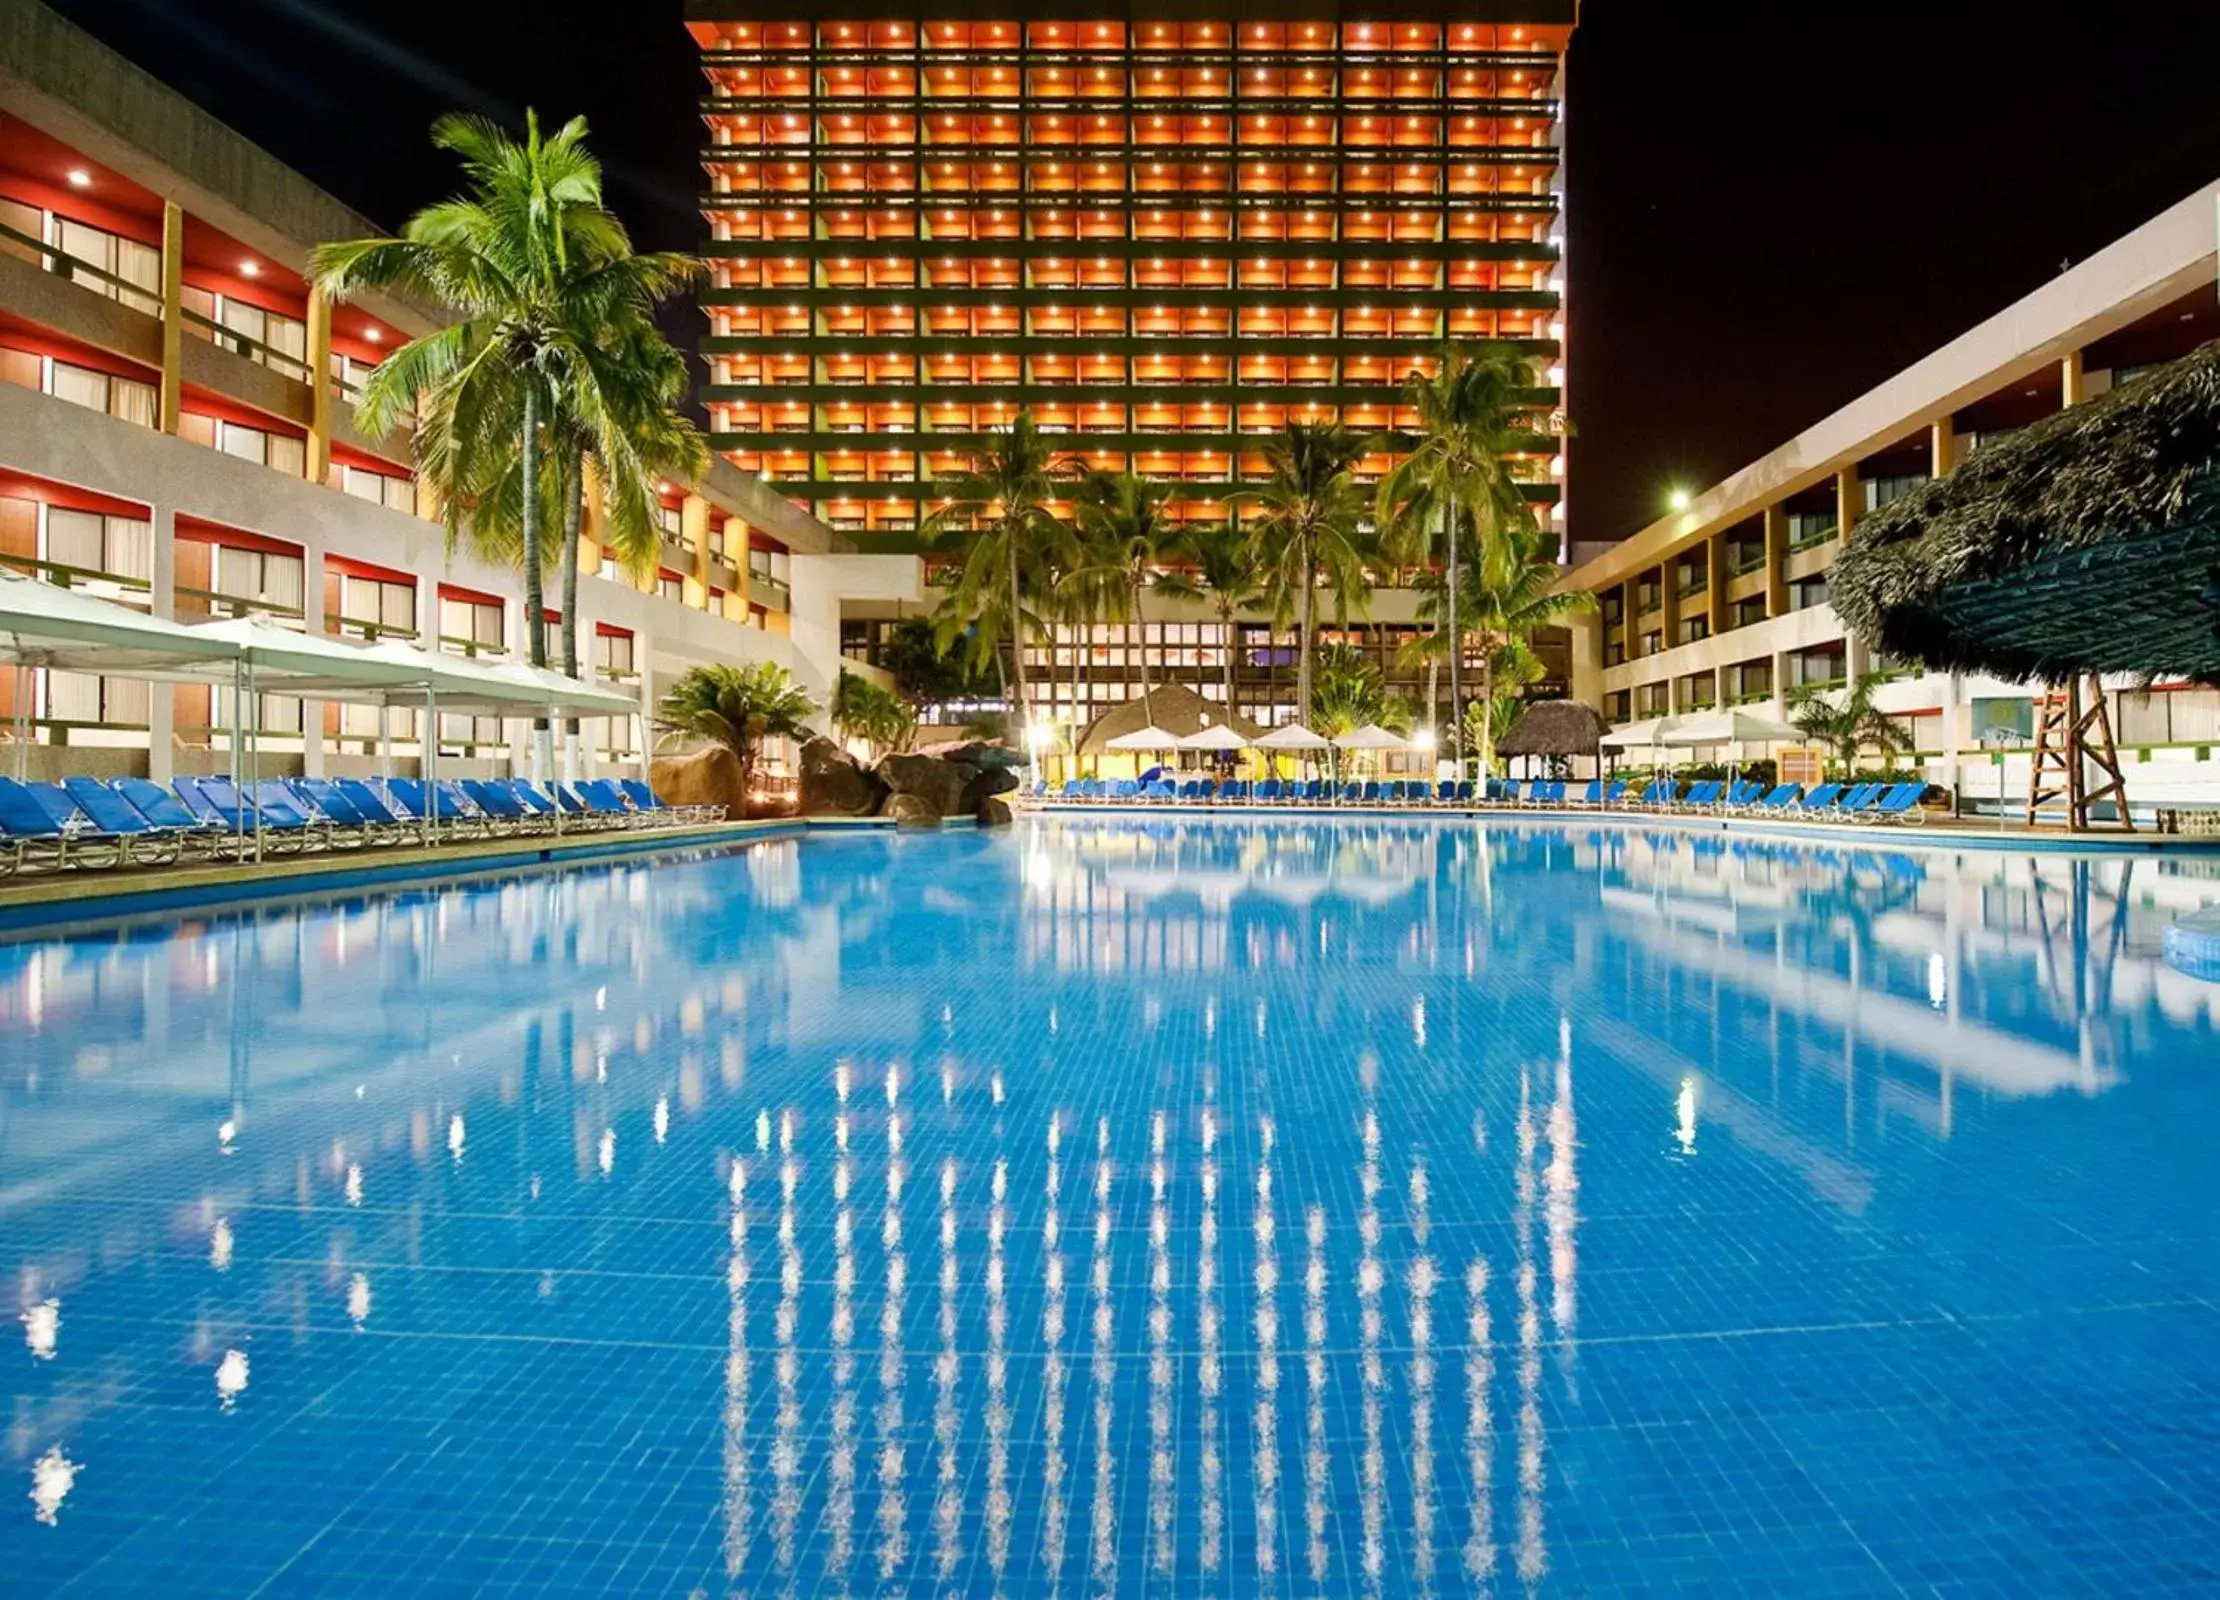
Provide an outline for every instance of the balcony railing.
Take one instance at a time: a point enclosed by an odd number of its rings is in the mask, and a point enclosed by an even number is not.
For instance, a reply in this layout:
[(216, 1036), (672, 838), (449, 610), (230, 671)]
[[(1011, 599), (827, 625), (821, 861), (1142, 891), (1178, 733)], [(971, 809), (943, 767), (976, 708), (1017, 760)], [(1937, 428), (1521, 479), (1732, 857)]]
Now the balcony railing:
[(1787, 547), (1790, 554), (1800, 553), (1833, 541), (1837, 538), (1838, 524), (1828, 524), (1818, 528), (1800, 532), (1792, 531)]
[(309, 381), (309, 368), (305, 361), (265, 342), (224, 326), (197, 311), (187, 308), (182, 311), (183, 320), (195, 335), (304, 385)]
[(16, 554), (0, 553), (0, 566), (16, 569), (62, 587), (97, 592), (107, 586), (131, 595), (151, 595), (151, 580), (145, 577), (69, 565)]
[(159, 316), (161, 307), (160, 295), (105, 268), (83, 260), (16, 229), (0, 223), (0, 239), (19, 248), (15, 253), (34, 252), (42, 259), (45, 270), (73, 281), (88, 278), (114, 292), (114, 297), (145, 314)]
[(174, 592), (181, 609), (195, 612), (204, 611), (213, 618), (269, 616), (298, 620), (305, 616), (300, 606), (289, 606), (256, 597), (235, 596), (208, 590), (178, 586)]

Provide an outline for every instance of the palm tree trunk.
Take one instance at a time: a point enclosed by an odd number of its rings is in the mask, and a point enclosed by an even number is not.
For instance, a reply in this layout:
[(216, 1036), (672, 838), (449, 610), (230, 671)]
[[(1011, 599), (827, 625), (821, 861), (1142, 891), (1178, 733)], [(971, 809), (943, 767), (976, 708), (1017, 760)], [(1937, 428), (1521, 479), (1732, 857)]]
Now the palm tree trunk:
[(1153, 727), (1152, 686), (1142, 609), (1142, 584), (1137, 579), (1131, 586), (1131, 634), (1140, 671), (1145, 722)]
[(1296, 721), (1307, 727), (1311, 714), (1315, 579), (1314, 560), (1306, 540), (1301, 569), (1302, 580), (1298, 603), (1299, 609), (1298, 670), (1297, 696), (1298, 704)]
[(1005, 526), (1005, 540), (1007, 549), (1011, 604), (1010, 627), (1015, 699), (1014, 712), (1017, 735), (1022, 742), (1030, 716), (1024, 657), (1024, 630), (1020, 586), (1020, 572), (1016, 527)]
[(1463, 711), (1461, 696), (1462, 618), (1459, 610), (1457, 516), (1453, 507), (1446, 513), (1447, 529), (1446, 593), (1449, 652), (1449, 674), (1452, 728), (1457, 778), (1461, 782), (1466, 774)]
[(1483, 678), (1481, 704), (1480, 777), (1484, 782), (1492, 766), (1493, 738), (1493, 650), (1484, 655), (1482, 666)]
[(1220, 617), (1226, 716), (1230, 719), (1234, 713), (1237, 640), (1237, 631), (1232, 607), (1222, 604), (1219, 609)]
[[(523, 579), (528, 660), (533, 667), (547, 666), (544, 583), (541, 558), (539, 482), (540, 466), (540, 396), (537, 384), (528, 380), (524, 387), (521, 447)], [(546, 782), (554, 771), (551, 725), (544, 712), (534, 720), (535, 777)], [(437, 728), (429, 736), (437, 739)]]
[[(561, 669), (566, 677), (580, 678), (578, 651), (578, 568), (584, 507), (583, 488), (583, 452), (573, 449), (565, 462), (564, 525), (561, 565)], [(564, 771), (573, 778), (577, 777), (581, 721), (574, 715), (564, 719)]]

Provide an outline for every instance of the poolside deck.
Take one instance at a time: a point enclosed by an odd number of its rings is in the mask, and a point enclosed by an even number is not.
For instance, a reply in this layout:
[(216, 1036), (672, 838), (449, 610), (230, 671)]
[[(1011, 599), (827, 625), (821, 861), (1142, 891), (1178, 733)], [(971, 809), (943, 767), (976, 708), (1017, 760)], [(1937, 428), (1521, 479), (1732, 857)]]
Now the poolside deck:
[(1864, 823), (1783, 816), (1656, 811), (1628, 808), (1395, 805), (1298, 805), (1275, 803), (1150, 802), (1146, 803), (1045, 801), (1026, 801), (1022, 814), (1099, 815), (1233, 819), (1287, 817), (1578, 823), (1756, 835), (1834, 842), (1865, 841), (1894, 845), (2055, 852), (2220, 855), (2220, 836), (2162, 835), (2143, 827), (2132, 833), (2116, 831), (2079, 834), (2006, 820), (1949, 817), (1925, 812), (1920, 823)]
[(158, 866), (50, 871), (0, 881), (0, 940), (32, 932), (44, 937), (73, 924), (307, 894), (396, 887), (476, 876), (555, 870), (648, 852), (718, 847), (791, 834), (826, 824), (792, 817), (655, 828), (489, 838), (421, 846), (316, 851), (250, 862), (194, 861)]

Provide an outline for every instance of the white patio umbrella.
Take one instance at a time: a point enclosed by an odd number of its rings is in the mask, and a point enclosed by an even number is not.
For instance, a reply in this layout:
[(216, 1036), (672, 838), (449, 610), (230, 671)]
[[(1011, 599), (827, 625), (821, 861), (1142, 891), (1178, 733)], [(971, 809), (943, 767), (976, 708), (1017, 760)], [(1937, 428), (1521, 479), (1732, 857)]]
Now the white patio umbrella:
[(1292, 723), (1274, 729), (1252, 741), (1256, 748), (1274, 751), (1303, 752), (1315, 752), (1329, 749), (1331, 741), (1300, 724)]
[[(201, 637), (192, 629), (104, 599), (0, 570), (0, 660), (21, 666), (135, 677), (213, 676), (222, 674), (238, 654), (236, 645)], [(18, 674), (13, 712), (17, 778), (27, 774), (30, 710), (28, 674)]]
[(1253, 742), (1229, 724), (1219, 723), (1203, 727), (1196, 732), (1180, 738), (1175, 742), (1178, 749), (1191, 751), (1231, 751), (1249, 747)]
[(1179, 737), (1152, 724), (1136, 731), (1106, 741), (1104, 748), (1112, 751), (1127, 752), (1165, 751), (1178, 748)]
[(1331, 742), (1335, 748), (1347, 751), (1404, 751), (1412, 748), (1408, 740), (1376, 724), (1367, 724), (1334, 738)]

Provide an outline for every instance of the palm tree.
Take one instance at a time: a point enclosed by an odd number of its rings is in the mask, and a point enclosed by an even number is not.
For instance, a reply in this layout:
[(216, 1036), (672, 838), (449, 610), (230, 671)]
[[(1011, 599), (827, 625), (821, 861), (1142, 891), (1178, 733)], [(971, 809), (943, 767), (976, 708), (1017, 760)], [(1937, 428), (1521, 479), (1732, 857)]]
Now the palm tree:
[(828, 711), (829, 719), (846, 738), (859, 739), (885, 752), (905, 749), (916, 731), (916, 712), (895, 693), (844, 668), (837, 678)]
[[(611, 334), (694, 280), (698, 265), (684, 256), (635, 254), (619, 221), (603, 206), (600, 167), (584, 147), (585, 121), (576, 117), (545, 139), (530, 111), (522, 143), (486, 119), (450, 114), (433, 124), (433, 143), (461, 159), (469, 192), (418, 211), (398, 236), (324, 245), (311, 257), (311, 275), (338, 300), (367, 289), (387, 289), (440, 308), (454, 318), (444, 328), (396, 349), (366, 380), (356, 414), (365, 431), (382, 435), (412, 417), (417, 470), (442, 500), (450, 538), (458, 536), (509, 459), (516, 460), (516, 539), (525, 592), (527, 657), (534, 666), (547, 665), (543, 564), (549, 527), (546, 458), (565, 427), (576, 427), (612, 463), (634, 459), (622, 406), (602, 386), (624, 344)], [(545, 720), (540, 723), (541, 766), (553, 765)]]
[(1476, 704), (1481, 714), (1477, 750), (1483, 776), (1492, 768), (1496, 730), (1496, 696), (1504, 673), (1500, 664), (1515, 663), (1536, 630), (1595, 604), (1588, 592), (1559, 588), (1563, 572), (1550, 550), (1550, 537), (1539, 532), (1503, 531), (1494, 550), (1474, 571), (1469, 615), (1481, 645), (1482, 685)]
[(961, 536), (968, 540), (961, 577), (950, 594), (943, 622), (945, 644), (966, 628), (973, 630), (974, 648), (992, 651), (1005, 630), (1011, 642), (1012, 711), (1020, 727), (1030, 714), (1024, 659), (1030, 618), (1026, 605), (1026, 579), (1039, 580), (1054, 551), (1068, 541), (1069, 530), (1048, 510), (1055, 491), (1053, 451), (1027, 411), (1021, 410), (1010, 428), (997, 431), (988, 445), (974, 453), (965, 470), (940, 483), (947, 501), (927, 518), (922, 530), (928, 541)]
[(1267, 593), (1257, 574), (1252, 541), (1230, 523), (1212, 523), (1185, 533), (1172, 552), (1178, 565), (1158, 578), (1158, 587), (1168, 594), (1208, 600), (1221, 625), (1225, 707), (1229, 716), (1234, 711), (1237, 646), (1235, 617), (1242, 611), (1266, 603)]
[(1292, 422), (1266, 448), (1271, 477), (1262, 489), (1233, 496), (1232, 501), (1256, 508), (1250, 523), (1260, 576), (1273, 599), (1275, 622), (1283, 626), (1292, 612), (1299, 634), (1297, 702), (1307, 716), (1312, 697), (1317, 593), (1323, 580), (1335, 599), (1337, 620), (1345, 622), (1349, 607), (1369, 597), (1368, 569), (1373, 553), (1364, 525), (1369, 502), (1351, 470), (1366, 451), (1365, 441), (1342, 425)]
[(690, 738), (728, 748), (739, 764), (744, 795), (751, 787), (764, 742), (773, 737), (799, 738), (805, 731), (804, 723), (820, 709), (782, 667), (766, 662), (746, 665), (713, 664), (693, 666), (674, 683), (658, 705), (657, 727), (667, 734)]
[(1788, 695), (1789, 720), (1808, 740), (1831, 747), (1838, 770), (1846, 777), (1852, 773), (1865, 746), (1875, 747), (1885, 756), (1909, 752), (1915, 745), (1900, 725), (1874, 705), (1875, 691), (1888, 680), (1884, 674), (1869, 673), (1858, 676), (1837, 703), (1830, 690), (1814, 685), (1792, 689)]
[[(1494, 348), (1476, 354), (1447, 347), (1431, 375), (1414, 370), (1405, 383), (1405, 404), (1418, 414), (1409, 452), (1382, 480), (1377, 495), (1378, 521), (1401, 551), (1430, 566), (1439, 543), (1448, 604), (1436, 612), (1438, 631), (1446, 622), (1459, 637), (1460, 530), (1470, 531), (1483, 562), (1503, 559), (1505, 541), (1535, 528), (1531, 510), (1505, 465), (1504, 450), (1535, 376), (1529, 362)], [(1462, 643), (1448, 649), (1453, 728), (1459, 772), (1463, 772), (1464, 734), (1460, 678)]]
[(1134, 473), (1095, 472), (1082, 481), (1075, 495), (1079, 559), (1067, 579), (1082, 585), (1095, 582), (1115, 591), (1132, 630), (1131, 636), (1140, 668), (1145, 718), (1153, 725), (1152, 686), (1143, 613), (1143, 595), (1156, 581), (1159, 569), (1172, 557), (1180, 535), (1165, 513), (1171, 495), (1166, 486)]

